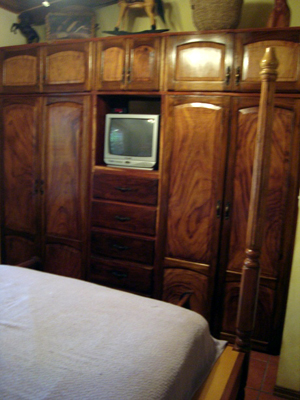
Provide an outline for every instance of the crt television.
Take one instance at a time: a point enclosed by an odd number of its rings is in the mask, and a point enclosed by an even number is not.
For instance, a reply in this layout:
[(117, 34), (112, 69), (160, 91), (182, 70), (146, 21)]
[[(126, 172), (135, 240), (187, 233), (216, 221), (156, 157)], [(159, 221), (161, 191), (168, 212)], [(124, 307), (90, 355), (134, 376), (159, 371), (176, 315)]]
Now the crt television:
[(159, 127), (159, 115), (133, 114), (106, 114), (105, 129), (104, 156), (104, 162), (109, 166), (134, 168), (141, 169), (153, 169), (157, 161), (157, 154)]

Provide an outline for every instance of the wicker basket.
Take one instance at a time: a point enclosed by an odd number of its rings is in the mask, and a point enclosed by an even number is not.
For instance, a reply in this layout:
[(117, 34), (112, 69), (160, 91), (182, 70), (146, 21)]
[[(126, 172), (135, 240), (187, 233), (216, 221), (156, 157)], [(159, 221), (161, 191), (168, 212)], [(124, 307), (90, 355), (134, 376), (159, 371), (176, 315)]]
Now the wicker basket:
[(194, 23), (198, 30), (233, 29), (237, 27), (240, 20), (241, 13), (243, 2), (243, 0), (190, 0), (192, 8), (193, 16)]

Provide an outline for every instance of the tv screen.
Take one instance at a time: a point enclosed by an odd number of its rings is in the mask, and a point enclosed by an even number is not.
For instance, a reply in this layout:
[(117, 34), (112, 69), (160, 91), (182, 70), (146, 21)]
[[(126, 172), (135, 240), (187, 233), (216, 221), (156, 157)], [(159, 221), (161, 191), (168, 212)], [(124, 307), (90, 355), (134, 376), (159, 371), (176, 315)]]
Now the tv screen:
[(119, 166), (135, 168), (143, 168), (152, 169), (157, 161), (157, 146), (159, 127), (159, 115), (129, 114), (106, 114), (104, 160), (106, 164), (113, 166)]

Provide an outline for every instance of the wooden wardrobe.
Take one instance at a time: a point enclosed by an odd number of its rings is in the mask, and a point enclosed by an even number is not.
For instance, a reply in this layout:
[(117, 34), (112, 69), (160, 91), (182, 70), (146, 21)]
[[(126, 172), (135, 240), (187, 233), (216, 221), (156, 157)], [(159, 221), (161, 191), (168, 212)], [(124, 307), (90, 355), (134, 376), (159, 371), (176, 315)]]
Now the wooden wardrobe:
[[(279, 66), (276, 90), (270, 181), (267, 208), (267, 218), (262, 257), (258, 308), (253, 344), (254, 348), (275, 353), (279, 351), (285, 310), (296, 223), (299, 160), (300, 72), (300, 30), (295, 28), (151, 34), (35, 44), (2, 48), (0, 52), (1, 62), (1, 246), (3, 263), (19, 264), (33, 256), (41, 257), (45, 271), (79, 278), (176, 303), (188, 299), (188, 306), (206, 317), (215, 336), (233, 340), (244, 251), (260, 88), (259, 63), (267, 46), (273, 46), (276, 50)], [(103, 160), (104, 126), (105, 114), (121, 107), (133, 113), (160, 114), (159, 162), (153, 171), (146, 171), (107, 167)]]

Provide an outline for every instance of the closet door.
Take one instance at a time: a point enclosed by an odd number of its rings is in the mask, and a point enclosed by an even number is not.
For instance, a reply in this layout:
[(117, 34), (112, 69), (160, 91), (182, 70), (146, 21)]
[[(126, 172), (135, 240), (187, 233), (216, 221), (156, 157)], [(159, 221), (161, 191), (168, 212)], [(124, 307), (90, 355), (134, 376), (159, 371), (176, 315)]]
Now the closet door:
[[(280, 340), (286, 300), (293, 244), (292, 238), (295, 227), (294, 217), (296, 213), (297, 199), (297, 154), (299, 143), (299, 135), (296, 128), (299, 123), (299, 101), (291, 99), (276, 99), (271, 156), (271, 161), (264, 240), (261, 256), (261, 275), (256, 322), (254, 337), (256, 343), (262, 350), (279, 351)], [(228, 206), (228, 215), (224, 222), (222, 237), (222, 247), (219, 276), (221, 284), (216, 303), (216, 316), (221, 307), (220, 298), (224, 298), (222, 321), (221, 329), (223, 336), (230, 339), (235, 334), (235, 322), (242, 266), (245, 258), (245, 245), (253, 161), (256, 132), (257, 128), (258, 98), (235, 98), (233, 104), (233, 110), (231, 148), (229, 154), (228, 175), (226, 183), (226, 192), (225, 201)]]
[(39, 132), (40, 98), (17, 97), (10, 99), (4, 100), (2, 104), (1, 165), (2, 174), (1, 207), (3, 234), (2, 238), (3, 262), (10, 264), (17, 264), (25, 261), (34, 256), (40, 255), (39, 246), (40, 231), (39, 224), (39, 174)]
[(165, 146), (169, 151), (168, 179), (169, 183), (166, 250), (165, 254), (164, 299), (176, 303), (185, 292), (192, 292), (191, 301), (191, 308), (207, 317), (209, 313), (219, 244), (219, 236), (223, 202), (223, 185), (226, 157), (228, 126), (229, 99), (225, 97), (172, 96), (168, 102), (167, 142)]
[(43, 189), (45, 193), (44, 198), (44, 221), (45, 242), (44, 251), (46, 271), (78, 278), (84, 277), (83, 261), (86, 251), (84, 246), (86, 231), (86, 211), (88, 181), (87, 166), (88, 138), (87, 134), (89, 130), (89, 97), (75, 97), (52, 97), (45, 99), (44, 150)]

